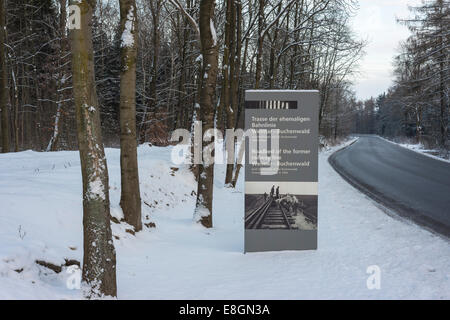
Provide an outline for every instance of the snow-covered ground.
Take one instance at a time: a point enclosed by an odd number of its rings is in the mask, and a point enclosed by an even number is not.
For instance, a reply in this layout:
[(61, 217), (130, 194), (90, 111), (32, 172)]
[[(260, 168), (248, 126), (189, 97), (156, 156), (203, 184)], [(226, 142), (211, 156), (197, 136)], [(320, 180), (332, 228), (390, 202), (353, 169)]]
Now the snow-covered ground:
[[(139, 159), (144, 221), (156, 223), (156, 228), (146, 228), (134, 236), (126, 231), (127, 225), (112, 223), (117, 259), (118, 299), (296, 299), (301, 298), (400, 299), (417, 298), (450, 299), (450, 242), (414, 225), (388, 216), (371, 201), (345, 182), (328, 164), (327, 159), (336, 147), (320, 153), (319, 196), (319, 242), (317, 251), (292, 251), (243, 254), (243, 183), (242, 174), (236, 189), (223, 188), (224, 166), (217, 166), (214, 199), (214, 228), (208, 231), (192, 221), (195, 184), (193, 177), (184, 166), (177, 170), (170, 160), (171, 147), (164, 148), (139, 146)], [(69, 290), (65, 285), (69, 275), (64, 271), (57, 273), (36, 264), (34, 260), (43, 260), (58, 265), (63, 265), (65, 259), (82, 260), (82, 214), (80, 166), (78, 152), (62, 152), (40, 153), (28, 151), (0, 155), (0, 299), (81, 299), (80, 290)], [(120, 188), (119, 150), (106, 149), (110, 178), (111, 213), (120, 219), (121, 211), (119, 206)], [(367, 267), (377, 264), (381, 271), (381, 289), (372, 291), (367, 288)]]

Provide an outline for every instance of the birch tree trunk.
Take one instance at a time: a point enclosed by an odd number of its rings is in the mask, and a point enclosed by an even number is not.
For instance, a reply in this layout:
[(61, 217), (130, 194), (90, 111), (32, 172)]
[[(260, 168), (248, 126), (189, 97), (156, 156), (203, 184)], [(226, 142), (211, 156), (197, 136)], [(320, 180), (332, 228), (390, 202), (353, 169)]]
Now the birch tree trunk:
[[(199, 112), (202, 123), (202, 132), (204, 133), (209, 129), (214, 128), (214, 101), (218, 67), (218, 56), (217, 37), (213, 21), (215, 6), (215, 0), (200, 0), (200, 14), (199, 21), (201, 44), (201, 50), (203, 58), (202, 72), (201, 74), (202, 80), (199, 100), (200, 108)], [(208, 228), (212, 228), (212, 215), (214, 168), (214, 164), (208, 164), (204, 163), (198, 165), (199, 174), (198, 177), (198, 183), (197, 198), (195, 212), (195, 218), (204, 226)], [(210, 142), (203, 142), (203, 151)]]
[(136, 5), (135, 0), (120, 0), (120, 12), (121, 20), (120, 25), (122, 37), (121, 40), (121, 68), (120, 91), (120, 124), (121, 132), (120, 136), (121, 156), (121, 199), (120, 204), (123, 211), (125, 220), (138, 231), (142, 230), (141, 207), (137, 155), (136, 118), (136, 73), (137, 43), (138, 39)]
[(56, 96), (57, 103), (57, 107), (54, 124), (53, 133), (46, 149), (46, 151), (55, 151), (57, 150), (59, 138), (61, 134), (62, 125), (62, 117), (64, 100), (65, 96), (64, 91), (64, 86), (68, 77), (67, 74), (67, 68), (64, 66), (65, 62), (64, 58), (67, 48), (66, 28), (67, 16), (67, 0), (60, 0), (60, 18), (59, 25), (60, 43), (60, 47), (58, 61), (59, 78), (57, 80), (57, 88), (58, 88)]
[(8, 85), (6, 57), (6, 52), (4, 43), (6, 42), (6, 9), (5, 0), (0, 0), (0, 107), (1, 111), (2, 145), (2, 153), (6, 153), (10, 151), (10, 125), (9, 121), (8, 92)]
[(92, 16), (95, 6), (95, 0), (72, 0), (71, 4), (79, 6), (81, 14), (81, 28), (71, 30), (70, 39), (72, 50), (72, 54), (74, 101), (76, 110), (77, 132), (81, 164), (83, 187), (83, 213), (84, 245), (83, 266), (82, 279), (87, 288), (85, 293), (88, 298), (93, 298), (105, 296), (116, 296), (116, 256), (111, 233), (108, 173), (101, 132), (100, 115), (94, 77), (93, 47), (92, 40)]
[(16, 74), (18, 74), (14, 71), (14, 67), (11, 68), (12, 86), (13, 91), (12, 93), (13, 97), (12, 101), (13, 101), (13, 124), (14, 146), (14, 152), (19, 152), (19, 107), (18, 86), (17, 82), (18, 80)]
[(264, 18), (265, 0), (259, 0), (258, 23), (257, 49), (256, 61), (255, 82), (255, 89), (259, 89), (260, 88), (260, 84), (262, 72), (263, 53), (264, 31)]

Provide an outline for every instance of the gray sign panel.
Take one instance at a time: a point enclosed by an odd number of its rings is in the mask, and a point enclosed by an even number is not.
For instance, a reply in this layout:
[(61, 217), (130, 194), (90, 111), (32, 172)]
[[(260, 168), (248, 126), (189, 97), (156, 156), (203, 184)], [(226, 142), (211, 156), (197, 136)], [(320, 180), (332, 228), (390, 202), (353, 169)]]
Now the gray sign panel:
[(245, 97), (245, 129), (255, 129), (254, 134), (248, 138), (246, 145), (245, 180), (245, 251), (305, 250), (317, 248), (317, 237), (318, 169), (318, 128), (319, 92), (314, 90), (247, 90)]

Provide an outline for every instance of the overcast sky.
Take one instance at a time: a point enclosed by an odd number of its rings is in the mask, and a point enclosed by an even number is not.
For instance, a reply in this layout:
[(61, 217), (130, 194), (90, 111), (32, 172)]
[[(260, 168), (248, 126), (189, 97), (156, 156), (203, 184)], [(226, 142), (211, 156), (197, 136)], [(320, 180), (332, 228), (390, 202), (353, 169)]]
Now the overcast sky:
[(419, 0), (359, 0), (359, 4), (360, 8), (353, 20), (353, 27), (360, 37), (369, 41), (365, 50), (366, 54), (360, 63), (361, 74), (354, 79), (354, 88), (359, 99), (366, 99), (372, 96), (376, 97), (387, 89), (392, 83), (393, 77), (392, 73), (393, 69), (392, 64), (393, 58), (396, 53), (400, 41), (405, 40), (409, 35), (408, 29), (404, 26), (397, 23), (396, 18), (404, 18), (409, 16), (408, 5), (416, 5), (422, 2)]

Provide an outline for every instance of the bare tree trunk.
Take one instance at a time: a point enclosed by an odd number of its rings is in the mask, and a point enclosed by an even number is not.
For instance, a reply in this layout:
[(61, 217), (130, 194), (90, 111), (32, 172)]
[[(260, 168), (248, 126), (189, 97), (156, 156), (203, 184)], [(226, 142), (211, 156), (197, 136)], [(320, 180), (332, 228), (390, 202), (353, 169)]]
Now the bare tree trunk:
[(0, 78), (0, 107), (1, 111), (2, 145), (2, 153), (6, 153), (10, 151), (10, 131), (8, 99), (9, 94), (8, 91), (8, 79), (7, 75), (6, 52), (4, 43), (6, 42), (6, 9), (5, 0), (0, 0)]
[(222, 62), (222, 83), (220, 101), (218, 110), (217, 123), (218, 127), (222, 130), (226, 127), (224, 118), (226, 114), (228, 117), (228, 111), (230, 100), (230, 78), (230, 53), (232, 21), (231, 22), (232, 9), (234, 0), (226, 0), (226, 8), (225, 29), (224, 34), (225, 32), (224, 50)]
[(184, 115), (188, 112), (183, 104), (186, 95), (185, 90), (186, 81), (185, 78), (186, 70), (185, 72), (186, 66), (186, 60), (187, 42), (189, 34), (189, 29), (185, 27), (187, 26), (186, 18), (183, 15), (182, 20), (182, 24), (184, 31), (183, 30), (182, 44), (180, 50), (179, 57), (180, 55), (181, 65), (180, 74), (178, 86), (178, 100), (177, 111), (176, 124), (175, 128), (186, 128), (184, 121)]
[[(294, 51), (291, 57), (290, 64), (289, 86), (289, 89), (293, 89), (294, 85), (293, 84), (294, 82), (295, 68), (297, 56), (298, 45), (294, 45)], [(299, 1), (297, 0), (296, 2), (294, 18), (294, 29), (298, 29), (298, 18), (301, 13), (299, 10)], [(295, 30), (294, 35), (294, 43), (298, 43), (299, 37), (299, 32)], [(300, 10), (302, 10), (303, 4), (303, 0), (301, 5)], [(302, 62), (300, 58), (300, 66)]]
[(56, 96), (57, 104), (57, 108), (55, 118), (53, 133), (48, 145), (46, 151), (53, 151), (57, 150), (59, 138), (61, 134), (62, 125), (63, 101), (65, 96), (64, 91), (64, 85), (67, 79), (66, 73), (67, 69), (64, 65), (65, 65), (63, 57), (65, 55), (67, 47), (66, 31), (67, 13), (67, 0), (59, 0), (60, 6), (60, 18), (59, 25), (60, 43), (60, 47), (58, 61), (58, 67), (60, 75), (57, 81), (57, 92)]
[[(446, 104), (445, 93), (446, 93), (445, 86), (445, 77), (446, 79), (445, 70), (445, 49), (441, 49), (442, 52), (439, 58), (439, 84), (440, 106), (440, 112), (439, 116), (440, 122), (440, 144), (443, 149), (446, 145), (447, 137), (447, 132), (449, 124), (448, 119), (446, 112), (448, 108)], [(440, 48), (443, 48), (444, 46), (443, 36), (439, 36), (439, 42)], [(443, 7), (442, 1), (439, 1), (440, 7), (442, 13), (442, 5)], [(448, 77), (448, 68), (447, 70), (447, 79)]]
[(117, 291), (116, 284), (116, 257), (112, 237), (110, 222), (109, 188), (108, 173), (101, 132), (100, 115), (94, 77), (93, 47), (92, 40), (92, 16), (95, 6), (95, 0), (72, 0), (71, 3), (79, 6), (81, 13), (81, 28), (72, 30), (70, 36), (72, 52), (74, 98), (76, 111), (78, 143), (79, 147), (81, 164), (83, 187), (83, 217), (84, 239), (83, 274), (83, 282), (88, 286), (87, 297), (92, 298), (104, 296), (116, 296)]
[(137, 155), (136, 120), (136, 73), (137, 43), (138, 39), (136, 5), (135, 0), (120, 0), (120, 13), (121, 21), (120, 25), (122, 37), (121, 48), (121, 68), (120, 91), (120, 124), (121, 132), (120, 136), (121, 156), (121, 199), (120, 204), (123, 211), (125, 220), (138, 231), (142, 230), (141, 207)]
[[(234, 53), (230, 63), (230, 71), (232, 75), (230, 86), (231, 96), (231, 104), (230, 117), (233, 122), (230, 121), (230, 129), (238, 127), (239, 101), (239, 91), (240, 71), (241, 53), (242, 45), (241, 41), (242, 5), (241, 1), (236, 1), (235, 6), (235, 12), (233, 16), (233, 21), (236, 28), (235, 32), (233, 36), (233, 44), (232, 48)], [(233, 172), (235, 169), (234, 161), (233, 163), (227, 165), (226, 179), (225, 183), (233, 186)], [(236, 141), (233, 141), (233, 150), (236, 145)]]
[[(160, 44), (159, 23), (161, 7), (161, 0), (151, 0), (150, 3), (153, 25), (153, 53), (152, 70), (150, 86), (150, 98), (151, 100), (150, 113), (153, 119), (147, 119), (153, 121), (160, 121), (159, 117), (160, 113), (158, 106), (157, 87), (158, 71)], [(146, 137), (148, 136), (146, 132)]]
[[(202, 131), (205, 132), (209, 129), (214, 128), (214, 102), (218, 64), (218, 51), (216, 33), (213, 20), (215, 7), (215, 0), (201, 0), (200, 5), (200, 12), (199, 23), (201, 43), (201, 48), (203, 59), (202, 71), (201, 76), (202, 82), (199, 101), (200, 107), (200, 118), (202, 122)], [(195, 212), (195, 217), (204, 226), (208, 228), (212, 227), (213, 182), (214, 164), (203, 163), (197, 166), (199, 168), (197, 198)], [(203, 142), (203, 151), (209, 143)]]
[(172, 103), (174, 92), (174, 85), (176, 74), (176, 67), (175, 60), (176, 62), (175, 54), (175, 50), (171, 50), (170, 53), (170, 72), (169, 89), (169, 93), (168, 98), (166, 103), (167, 107), (167, 115), (165, 118), (165, 127), (169, 130), (174, 130), (173, 127), (174, 123), (176, 122), (176, 118), (175, 113), (176, 111), (173, 104)]
[(14, 119), (13, 123), (14, 145), (14, 150), (15, 152), (19, 152), (19, 108), (18, 89), (16, 73), (13, 67), (11, 69), (12, 76), (13, 92), (13, 105), (14, 115), (13, 119)]
[(234, 176), (231, 184), (233, 188), (235, 188), (237, 183), (237, 181), (239, 177), (240, 169), (242, 168), (242, 164), (237, 164), (236, 169), (234, 173)]
[(55, 151), (57, 147), (57, 143), (59, 138), (60, 132), (60, 123), (62, 111), (62, 107), (60, 102), (58, 102), (57, 105), (57, 109), (55, 117), (54, 124), (53, 133), (49, 142), (46, 149), (47, 152), (51, 151)]
[[(244, 48), (242, 58), (242, 63), (239, 72), (239, 76), (238, 101), (239, 107), (237, 111), (236, 120), (236, 127), (239, 127), (244, 112), (243, 107), (243, 101), (244, 93), (243, 95), (244, 89), (243, 91), (244, 83), (244, 76), (247, 72), (247, 61), (249, 42), (250, 38), (247, 34), (244, 41)], [(242, 4), (241, 2), (240, 7), (241, 10), (239, 14), (240, 18), (237, 20), (242, 22)], [(250, 9), (248, 20), (251, 21), (253, 15)], [(242, 49), (242, 44), (239, 44), (238, 48), (240, 53)], [(238, 33), (238, 39), (242, 38)], [(249, 1), (249, 5), (253, 4)]]
[(260, 87), (260, 83), (262, 71), (263, 50), (264, 32), (264, 16), (265, 0), (259, 0), (258, 24), (257, 49), (256, 63), (255, 84), (255, 89), (259, 89)]
[[(270, 56), (269, 73), (270, 77), (269, 82), (269, 88), (272, 89), (274, 88), (276, 80), (278, 69), (277, 70), (278, 65), (278, 61), (276, 62), (275, 54), (275, 50), (277, 46), (279, 28), (278, 18), (275, 24), (275, 28), (270, 51)], [(281, 10), (281, 6), (282, 2), (281, 1), (278, 5), (277, 16), (280, 14)], [(288, 11), (288, 15), (289, 17), (289, 13)]]
[[(235, 61), (236, 51), (235, 53), (236, 45), (236, 24), (235, 0), (229, 0), (227, 3), (227, 17), (226, 17), (228, 29), (228, 38), (226, 44), (228, 54), (226, 75), (227, 75), (225, 102), (225, 109), (227, 117), (226, 122), (226, 129), (234, 129), (235, 121), (235, 112), (232, 104), (234, 92), (235, 80)], [(227, 161), (225, 183), (227, 185), (231, 183), (232, 179), (234, 164)]]

